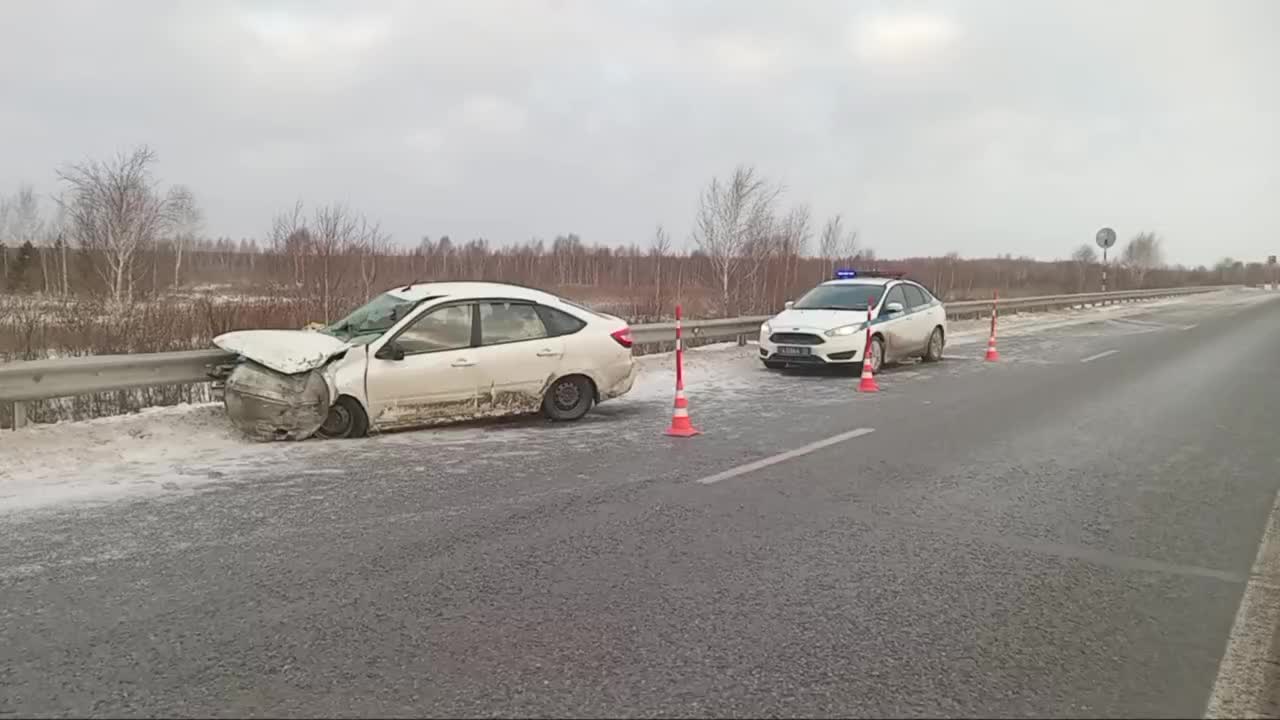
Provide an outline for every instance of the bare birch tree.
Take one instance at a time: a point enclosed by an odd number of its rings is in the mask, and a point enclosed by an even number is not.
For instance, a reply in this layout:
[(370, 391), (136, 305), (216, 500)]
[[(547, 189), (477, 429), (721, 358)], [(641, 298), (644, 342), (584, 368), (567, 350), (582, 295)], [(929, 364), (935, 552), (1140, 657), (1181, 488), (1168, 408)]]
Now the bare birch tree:
[(657, 225), (651, 244), (650, 254), (653, 259), (654, 295), (654, 313), (660, 313), (662, 308), (662, 277), (663, 263), (666, 256), (670, 251), (671, 243), (669, 236), (662, 225)]
[(132, 299), (136, 258), (140, 252), (150, 247), (167, 222), (166, 199), (156, 192), (150, 169), (157, 156), (150, 148), (143, 146), (107, 161), (90, 160), (59, 171), (57, 176), (68, 188), (63, 200), (66, 209), (70, 233), (94, 260), (95, 268), (107, 286), (113, 303), (119, 304)]
[(841, 214), (837, 214), (827, 220), (819, 237), (819, 255), (823, 262), (822, 275), (823, 279), (830, 277), (834, 271), (834, 264), (837, 256), (843, 246), (843, 223)]
[(1097, 262), (1097, 254), (1093, 246), (1086, 243), (1078, 246), (1072, 254), (1072, 260), (1075, 265), (1077, 276), (1077, 291), (1083, 291), (1086, 283), (1088, 268)]
[(851, 229), (844, 235), (839, 248), (839, 254), (842, 259), (847, 262), (852, 262), (859, 259), (874, 260), (876, 255), (871, 249), (859, 250), (858, 240), (859, 236), (857, 229)]
[(390, 249), (390, 238), (381, 231), (380, 224), (372, 222), (361, 216), (359, 230), (354, 241), (359, 257), (359, 265), (365, 300), (371, 298), (373, 294), (373, 284), (376, 280), (378, 273), (378, 262), (379, 258), (388, 254)]
[(191, 243), (203, 220), (203, 215), (197, 203), (193, 192), (186, 185), (176, 185), (170, 188), (168, 196), (168, 211), (170, 225), (172, 229), (175, 258), (174, 262), (173, 287), (178, 288), (181, 284), (181, 270), (185, 249)]
[(9, 233), (15, 245), (20, 248), (27, 247), (34, 249), (40, 265), (41, 275), (40, 287), (43, 291), (48, 292), (48, 273), (46, 252), (42, 242), (44, 226), (40, 213), (39, 200), (32, 186), (28, 184), (20, 185), (11, 202), (11, 216), (9, 222)]
[(10, 217), (12, 213), (12, 204), (9, 198), (0, 196), (0, 289), (3, 289), (4, 283), (9, 274), (8, 242), (12, 239), (10, 235)]
[(1163, 256), (1162, 239), (1153, 232), (1143, 232), (1134, 236), (1126, 245), (1122, 254), (1121, 264), (1131, 272), (1137, 286), (1141, 287), (1147, 273), (1151, 270), (1161, 267), (1164, 262)]
[(767, 237), (773, 222), (773, 207), (781, 192), (780, 188), (760, 178), (753, 167), (739, 166), (726, 183), (715, 177), (702, 194), (694, 223), (693, 237), (695, 244), (707, 256), (715, 285), (720, 297), (721, 313), (731, 314), (733, 302), (731, 284), (744, 262), (758, 262), (769, 253)]
[(346, 263), (341, 260), (359, 245), (360, 221), (342, 204), (336, 203), (326, 207), (318, 208), (314, 213), (310, 226), (311, 244), (316, 260), (316, 274), (315, 281), (319, 287), (324, 323), (332, 322), (335, 309), (335, 292), (339, 290), (344, 279)]
[(292, 272), (292, 284), (296, 292), (305, 291), (307, 278), (306, 269), (307, 258), (311, 251), (311, 234), (308, 228), (303, 214), (304, 208), (302, 201), (298, 200), (290, 211), (280, 213), (273, 218), (272, 227), (268, 235), (268, 245), (280, 256), (289, 258)]

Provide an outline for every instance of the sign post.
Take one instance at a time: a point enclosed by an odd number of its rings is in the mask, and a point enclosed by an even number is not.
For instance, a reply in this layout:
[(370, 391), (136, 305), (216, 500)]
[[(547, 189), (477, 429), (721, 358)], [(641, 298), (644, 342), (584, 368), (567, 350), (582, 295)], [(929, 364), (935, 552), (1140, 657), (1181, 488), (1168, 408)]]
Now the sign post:
[(1105, 227), (1097, 231), (1095, 238), (1096, 244), (1103, 249), (1103, 258), (1101, 280), (1101, 292), (1107, 292), (1107, 251), (1116, 243), (1116, 233), (1111, 227)]
[(1278, 282), (1280, 279), (1277, 272), (1277, 255), (1268, 255), (1267, 264), (1271, 271), (1271, 284), (1269, 289), (1274, 290), (1280, 289)]

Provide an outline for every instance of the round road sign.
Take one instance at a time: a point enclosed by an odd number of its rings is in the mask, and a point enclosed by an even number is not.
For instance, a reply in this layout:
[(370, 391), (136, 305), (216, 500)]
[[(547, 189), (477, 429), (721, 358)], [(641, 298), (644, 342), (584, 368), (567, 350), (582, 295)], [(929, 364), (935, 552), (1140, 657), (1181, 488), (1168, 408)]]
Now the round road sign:
[(1096, 237), (1096, 242), (1098, 246), (1105, 249), (1114, 246), (1116, 239), (1116, 234), (1114, 230), (1108, 227), (1104, 227), (1097, 232)]

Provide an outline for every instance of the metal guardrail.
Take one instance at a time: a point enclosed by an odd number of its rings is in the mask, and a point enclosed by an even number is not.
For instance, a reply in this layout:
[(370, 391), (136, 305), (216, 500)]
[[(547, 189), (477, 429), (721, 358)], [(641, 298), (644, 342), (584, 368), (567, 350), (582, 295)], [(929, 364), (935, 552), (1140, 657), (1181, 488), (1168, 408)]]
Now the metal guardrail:
[[(60, 359), (0, 363), (0, 402), (14, 402), (14, 429), (26, 424), (25, 402), (29, 401), (143, 387), (209, 382), (215, 367), (236, 361), (236, 356), (219, 349), (193, 351), (92, 356)], [(1003, 299), (998, 302), (1002, 313), (1133, 301), (1216, 291), (1240, 286), (1206, 286), (1102, 293), (1085, 293)], [(693, 341), (737, 341), (741, 344), (758, 333), (759, 327), (770, 315), (683, 321), (686, 337)], [(632, 325), (633, 339), (638, 346), (660, 345), (674, 342), (674, 322)], [(989, 316), (992, 303), (988, 300), (946, 303), (948, 319)]]

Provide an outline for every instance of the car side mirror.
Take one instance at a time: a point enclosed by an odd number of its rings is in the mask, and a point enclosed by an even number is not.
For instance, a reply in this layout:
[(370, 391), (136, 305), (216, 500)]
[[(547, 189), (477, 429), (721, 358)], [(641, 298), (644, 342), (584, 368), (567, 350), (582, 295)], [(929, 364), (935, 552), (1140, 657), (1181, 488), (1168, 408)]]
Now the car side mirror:
[(890, 314), (899, 313), (903, 312), (905, 308), (903, 304), (899, 302), (891, 302), (886, 305), (886, 309)]
[(784, 309), (788, 309), (787, 310), (791, 309), (794, 305), (794, 301), (789, 300), (784, 302)]
[(405, 358), (405, 353), (402, 347), (393, 341), (380, 348), (375, 354), (376, 358), (384, 360), (400, 361)]

